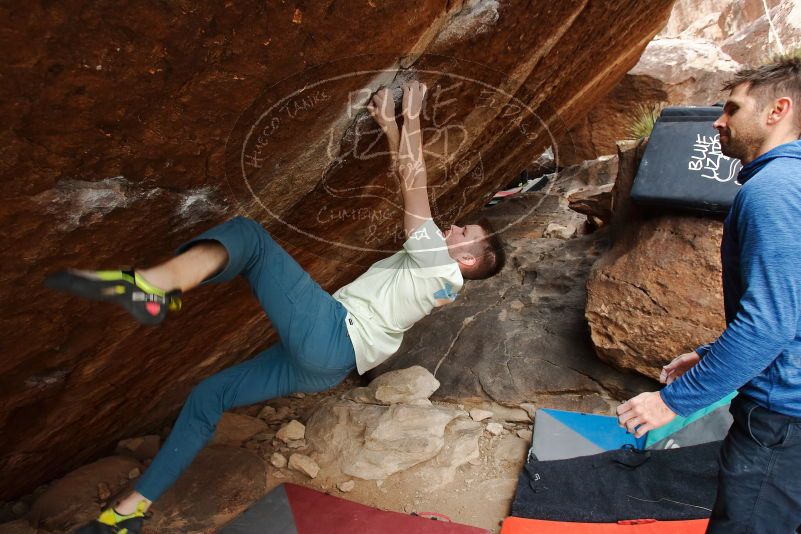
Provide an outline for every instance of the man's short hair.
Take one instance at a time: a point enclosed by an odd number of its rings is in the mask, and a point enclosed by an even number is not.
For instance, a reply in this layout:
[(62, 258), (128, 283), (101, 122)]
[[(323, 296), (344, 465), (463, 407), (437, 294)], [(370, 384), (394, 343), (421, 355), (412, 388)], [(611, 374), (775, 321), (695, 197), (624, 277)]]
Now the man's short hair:
[(485, 218), (483, 218), (476, 223), (481, 227), (486, 236), (477, 244), (480, 248), (477, 255), (478, 261), (475, 265), (463, 273), (463, 278), (474, 280), (485, 279), (495, 275), (502, 269), (505, 264), (506, 259), (504, 245), (498, 234), (494, 229), (490, 222)]
[(745, 67), (736, 72), (731, 78), (724, 83), (722, 89), (727, 92), (742, 84), (748, 83), (748, 93), (756, 97), (760, 102), (765, 103), (778, 97), (789, 96), (797, 107), (796, 116), (796, 124), (801, 126), (801, 50), (776, 56), (768, 63), (755, 67)]

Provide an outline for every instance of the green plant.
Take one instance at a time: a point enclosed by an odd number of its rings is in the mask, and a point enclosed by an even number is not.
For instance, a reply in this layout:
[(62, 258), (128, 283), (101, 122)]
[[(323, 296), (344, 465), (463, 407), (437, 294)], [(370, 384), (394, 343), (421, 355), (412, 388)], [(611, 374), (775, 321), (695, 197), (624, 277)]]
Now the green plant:
[(631, 122), (627, 128), (628, 134), (630, 139), (639, 139), (648, 137), (651, 133), (655, 124), (659, 117), (664, 106), (662, 103), (653, 103), (649, 104), (639, 104), (633, 113)]

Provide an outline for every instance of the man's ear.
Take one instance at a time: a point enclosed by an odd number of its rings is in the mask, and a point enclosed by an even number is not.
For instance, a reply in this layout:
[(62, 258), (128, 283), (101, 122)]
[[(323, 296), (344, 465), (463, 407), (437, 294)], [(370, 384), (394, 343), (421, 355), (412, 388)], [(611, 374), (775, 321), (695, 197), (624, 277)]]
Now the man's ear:
[(775, 125), (781, 121), (787, 115), (794, 111), (794, 107), (792, 99), (785, 97), (781, 97), (774, 101), (769, 113), (767, 121), (768, 125)]
[(466, 267), (470, 267), (474, 266), (477, 262), (477, 258), (469, 253), (464, 252), (460, 253), (457, 259), (458, 262)]

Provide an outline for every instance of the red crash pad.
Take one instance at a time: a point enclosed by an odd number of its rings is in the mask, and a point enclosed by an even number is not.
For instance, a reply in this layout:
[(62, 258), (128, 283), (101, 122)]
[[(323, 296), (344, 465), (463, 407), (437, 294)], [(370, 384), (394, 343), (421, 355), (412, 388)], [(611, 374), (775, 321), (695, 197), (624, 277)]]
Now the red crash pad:
[(505, 520), (500, 534), (705, 534), (708, 523), (707, 519), (676, 521), (639, 520), (615, 523), (578, 523), (551, 521), (510, 517)]
[(440, 520), (436, 520), (394, 512), (383, 511), (293, 484), (287, 483), (277, 487), (221, 530), (220, 534), (424, 534), (491, 534), (487, 530)]

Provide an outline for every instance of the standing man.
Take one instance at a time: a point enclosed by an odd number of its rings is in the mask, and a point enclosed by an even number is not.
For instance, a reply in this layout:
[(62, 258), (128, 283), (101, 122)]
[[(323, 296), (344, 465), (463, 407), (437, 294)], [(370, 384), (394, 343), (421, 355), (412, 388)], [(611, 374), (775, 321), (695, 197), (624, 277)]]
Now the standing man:
[(680, 356), (663, 368), (660, 380), (668, 385), (660, 392), (642, 393), (617, 408), (620, 423), (639, 436), (672, 420), (676, 414), (686, 416), (737, 389), (739, 393), (730, 408), (735, 420), (721, 448), (717, 496), (707, 532), (719, 533), (793, 533), (801, 523), (801, 229), (801, 77), (801, 55), (781, 57), (771, 64), (741, 70), (723, 87), (731, 93), (714, 126), (720, 134), (721, 152), (744, 163), (738, 180), (743, 184), (725, 221), (722, 245), (723, 285), (727, 328), (716, 341)]
[(180, 247), (178, 256), (160, 265), (137, 271), (68, 271), (53, 275), (47, 285), (89, 298), (117, 302), (142, 323), (155, 325), (163, 321), (168, 310), (179, 306), (179, 295), (203, 283), (220, 283), (243, 275), (277, 332), (280, 340), (252, 359), (206, 378), (192, 391), (163, 447), (135, 486), (135, 490), (101, 513), (98, 519), (78, 530), (79, 534), (139, 534), (146, 509), (175, 482), (212, 435), (224, 410), (298, 392), (316, 392), (335, 386), (355, 369), (361, 374), (385, 361), (399, 349), (404, 333), (436, 307), (453, 302), (465, 279), (487, 278), (498, 272), (505, 262), (502, 244), (488, 224), (452, 226), (443, 234), (433, 221), (429, 205), (420, 120), (426, 86), (414, 80), (405, 85), (402, 102), (403, 132), (398, 131), (392, 94), (387, 88), (378, 92), (367, 107), (387, 137), (394, 169), (398, 174), (404, 207), (404, 230), (408, 238), (399, 252), (373, 265), (367, 272), (332, 295), (323, 290), (257, 222), (240, 216), (204, 233)]

